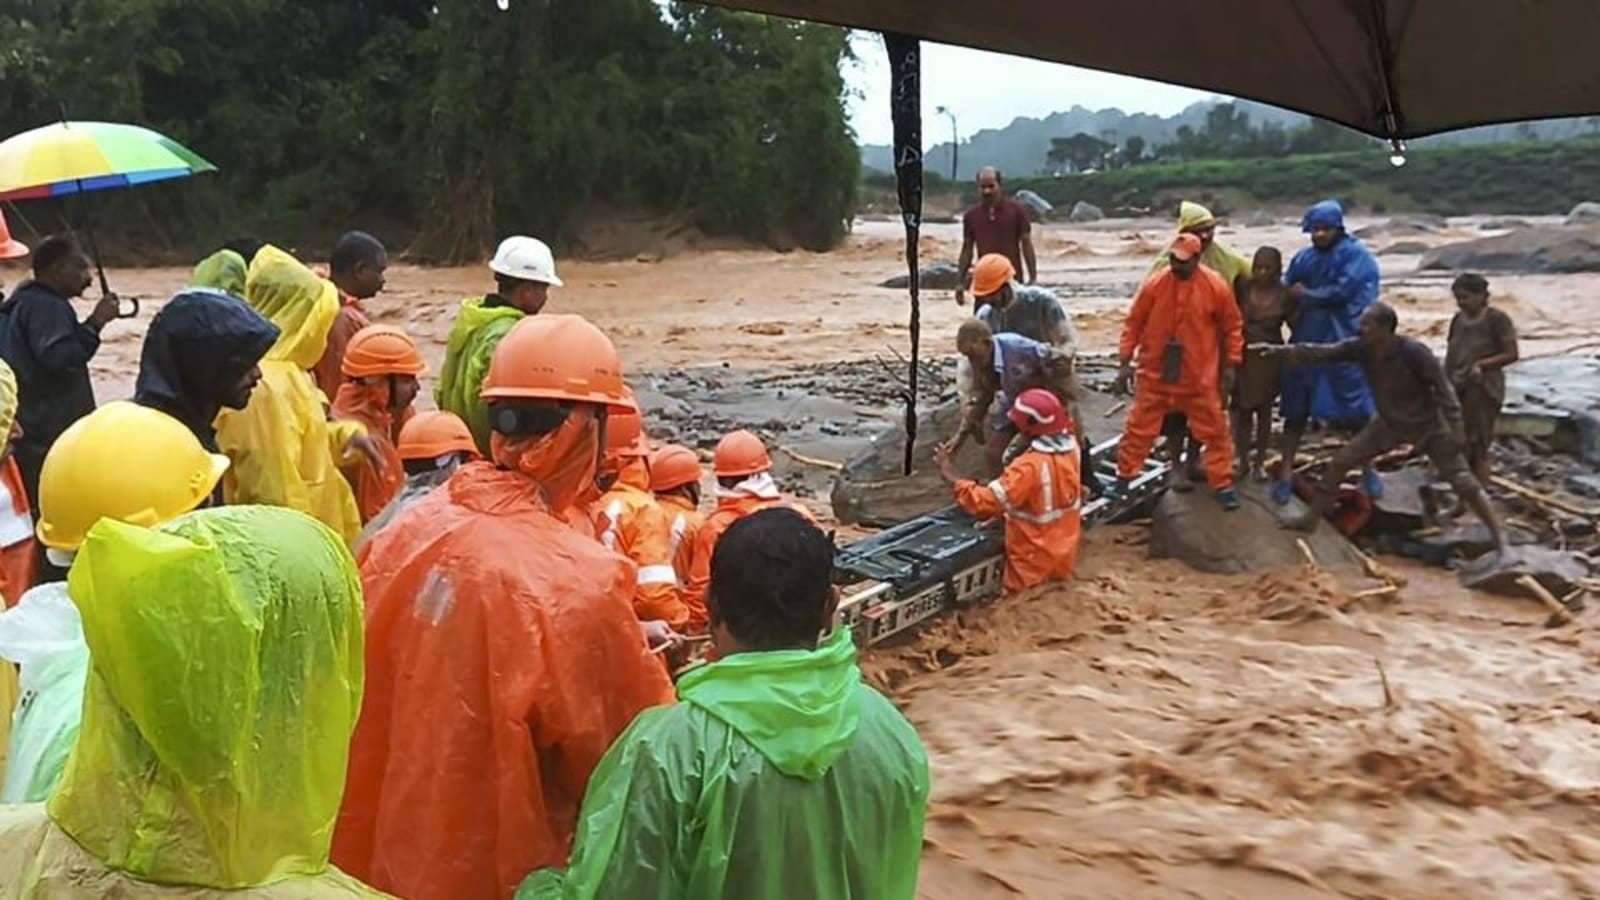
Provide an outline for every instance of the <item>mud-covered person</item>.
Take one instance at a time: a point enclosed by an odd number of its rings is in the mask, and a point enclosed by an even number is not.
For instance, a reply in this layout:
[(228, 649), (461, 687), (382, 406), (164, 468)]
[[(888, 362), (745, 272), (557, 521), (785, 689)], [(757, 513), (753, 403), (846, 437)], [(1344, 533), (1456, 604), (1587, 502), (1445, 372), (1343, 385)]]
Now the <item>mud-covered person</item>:
[(1348, 363), (1357, 365), (1372, 394), (1376, 413), (1354, 438), (1336, 452), (1326, 471), (1327, 486), (1317, 492), (1305, 514), (1283, 520), (1283, 527), (1305, 530), (1313, 529), (1332, 504), (1333, 489), (1348, 471), (1368, 467), (1374, 458), (1405, 443), (1428, 457), (1441, 476), (1490, 531), (1498, 555), (1505, 552), (1504, 531), (1490, 504), (1486, 491), (1468, 468), (1464, 454), (1463, 411), (1451, 383), (1433, 352), (1422, 342), (1397, 334), (1397, 315), (1390, 305), (1376, 301), (1360, 315), (1358, 337), (1334, 343), (1277, 345), (1256, 343), (1251, 349), (1283, 359), (1286, 367)]
[(1026, 271), (1026, 285), (1037, 281), (1037, 258), (1031, 235), (1031, 222), (1025, 207), (1004, 194), (1002, 174), (994, 167), (985, 167), (978, 172), (977, 183), (980, 198), (979, 203), (962, 214), (963, 242), (958, 259), (958, 283), (956, 298), (958, 305), (965, 305), (966, 288), (973, 260), (989, 254), (999, 254), (1009, 259), (1015, 273)]
[[(1281, 379), (1281, 359), (1247, 349), (1237, 379), (1231, 409), (1231, 423), (1237, 455), (1237, 469), (1240, 476), (1258, 482), (1266, 482), (1265, 457), (1271, 442), (1274, 407), (1279, 396)], [(1246, 345), (1283, 344), (1285, 325), (1292, 322), (1294, 304), (1281, 280), (1283, 266), (1281, 252), (1275, 247), (1265, 246), (1258, 249), (1253, 259), (1251, 278), (1243, 284), (1238, 295)]]
[[(972, 376), (972, 390), (963, 397), (960, 430), (943, 447), (954, 454), (970, 437), (983, 445), (989, 472), (998, 475), (1008, 458), (1008, 450), (1019, 436), (1019, 431), (1006, 415), (1020, 394), (1030, 388), (1043, 388), (1053, 392), (1066, 410), (1076, 409), (1078, 392), (1071, 355), (1059, 348), (1013, 333), (995, 333), (979, 318), (963, 321), (957, 331), (957, 348), (969, 365)], [(1018, 453), (1025, 446), (1019, 441)]]
[(1516, 328), (1510, 316), (1501, 309), (1491, 306), (1488, 282), (1481, 274), (1467, 273), (1457, 277), (1451, 287), (1459, 310), (1450, 323), (1445, 368), (1462, 408), (1467, 463), (1479, 481), (1486, 484), (1490, 477), (1490, 453), (1497, 419), (1505, 398), (1505, 368), (1519, 360)]

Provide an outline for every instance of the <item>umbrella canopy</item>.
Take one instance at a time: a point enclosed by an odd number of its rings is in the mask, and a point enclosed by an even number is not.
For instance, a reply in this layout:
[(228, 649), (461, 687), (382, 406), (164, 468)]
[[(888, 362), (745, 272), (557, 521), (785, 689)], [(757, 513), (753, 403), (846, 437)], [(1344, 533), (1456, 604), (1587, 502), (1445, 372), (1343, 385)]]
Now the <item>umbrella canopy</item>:
[(199, 172), (215, 171), (214, 165), (177, 142), (151, 130), (133, 125), (87, 121), (57, 123), (20, 133), (0, 143), (0, 200), (36, 199), (186, 177)]
[(1600, 112), (1600, 67), (1593, 62), (1593, 37), (1600, 32), (1600, 3), (1588, 0), (1215, 0), (1198, 4), (1133, 0), (1108, 3), (1018, 0), (706, 0), (719, 5), (905, 35), (1149, 78), (1243, 97), (1318, 116), (1388, 140), (1401, 140), (1474, 125)]

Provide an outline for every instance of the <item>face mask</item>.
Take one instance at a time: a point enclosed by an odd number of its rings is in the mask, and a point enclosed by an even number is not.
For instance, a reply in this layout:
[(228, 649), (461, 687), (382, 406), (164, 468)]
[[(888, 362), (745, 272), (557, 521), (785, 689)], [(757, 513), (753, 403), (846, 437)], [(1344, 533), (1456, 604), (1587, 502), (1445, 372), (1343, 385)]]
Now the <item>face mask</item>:
[(576, 408), (556, 430), (545, 434), (522, 437), (508, 437), (497, 431), (491, 435), (491, 455), (499, 467), (520, 473), (539, 483), (551, 510), (558, 513), (591, 502), (601, 496), (595, 480), (598, 468), (601, 433), (600, 424), (591, 407), (581, 406)]

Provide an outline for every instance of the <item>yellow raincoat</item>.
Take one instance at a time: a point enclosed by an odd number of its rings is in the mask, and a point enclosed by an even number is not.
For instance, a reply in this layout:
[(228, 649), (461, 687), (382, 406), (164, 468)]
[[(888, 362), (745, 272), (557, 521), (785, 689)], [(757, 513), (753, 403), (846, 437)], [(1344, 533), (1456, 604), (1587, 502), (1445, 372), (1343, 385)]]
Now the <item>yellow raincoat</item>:
[(359, 580), (351, 556), (334, 534), (300, 513), (264, 507), (228, 507), (195, 512), (153, 531), (105, 519), (92, 529), (71, 570), (70, 589), (80, 609), (92, 660), (80, 732), (60, 787), (45, 805), (0, 807), (0, 900), (99, 897), (277, 897), (320, 898), (384, 896), (328, 866), (328, 850), (345, 780), (349, 741), (359, 711), (363, 682), (363, 616)]
[(261, 248), (250, 266), (246, 287), (246, 301), (281, 330), (280, 337), (261, 362), (262, 379), (244, 410), (224, 410), (216, 420), (219, 447), (233, 462), (224, 480), (224, 497), (229, 504), (261, 504), (283, 506), (306, 513), (322, 521), (353, 546), (362, 527), (353, 492), (340, 471), (353, 436), (364, 431), (359, 424), (327, 420), (327, 400), (317, 388), (308, 371), (324, 353), (330, 327), (339, 309), (338, 291), (332, 283), (319, 278), (292, 256), (271, 245)]
[[(1201, 254), (1201, 264), (1219, 273), (1232, 288), (1240, 278), (1249, 279), (1252, 273), (1252, 261), (1219, 240), (1213, 239)], [(1215, 221), (1215, 217), (1210, 210), (1200, 204), (1184, 200), (1180, 205), (1178, 227), (1178, 233)], [(1170, 251), (1163, 251), (1151, 268), (1152, 273), (1170, 265)]]

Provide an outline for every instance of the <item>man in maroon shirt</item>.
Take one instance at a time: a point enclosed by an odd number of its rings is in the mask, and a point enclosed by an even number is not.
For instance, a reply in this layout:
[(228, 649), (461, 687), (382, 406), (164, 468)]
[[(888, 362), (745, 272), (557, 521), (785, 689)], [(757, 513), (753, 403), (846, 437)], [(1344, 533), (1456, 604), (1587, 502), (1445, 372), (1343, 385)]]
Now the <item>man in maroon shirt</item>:
[(991, 166), (979, 170), (977, 181), (981, 201), (963, 215), (963, 243), (958, 262), (959, 273), (956, 297), (958, 305), (965, 305), (965, 296), (971, 264), (976, 257), (994, 253), (1007, 256), (1017, 273), (1026, 272), (1025, 284), (1034, 284), (1037, 279), (1037, 261), (1031, 237), (1031, 224), (1025, 207), (1003, 194), (1001, 173)]

